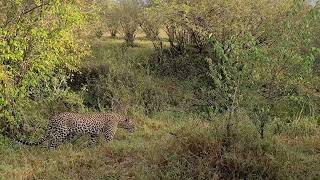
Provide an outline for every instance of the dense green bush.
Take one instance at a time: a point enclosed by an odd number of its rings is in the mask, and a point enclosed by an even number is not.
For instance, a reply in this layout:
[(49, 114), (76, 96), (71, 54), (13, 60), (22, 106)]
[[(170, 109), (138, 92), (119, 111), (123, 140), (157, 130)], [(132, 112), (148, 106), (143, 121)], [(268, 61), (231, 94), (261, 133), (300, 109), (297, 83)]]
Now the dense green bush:
[[(46, 106), (52, 102), (72, 105), (75, 104), (81, 104), (81, 98), (69, 91), (66, 82), (67, 77), (66, 72), (76, 70), (81, 58), (88, 55), (89, 50), (86, 44), (76, 31), (83, 30), (86, 24), (86, 13), (81, 10), (81, 2), (67, 2), (56, 0), (48, 2), (37, 1), (33, 2), (25, 1), (16, 1), (0, 1), (4, 6), (1, 11), (0, 49), (0, 104), (1, 130), (4, 128), (8, 129), (27, 123), (24, 119), (33, 119), (32, 116), (37, 117), (35, 121), (40, 120), (39, 114), (35, 110), (29, 111), (33, 108)], [(71, 107), (62, 110), (72, 109)], [(49, 106), (43, 109), (49, 109)], [(30, 115), (33, 111), (34, 115)], [(42, 113), (47, 114), (47, 112)]]

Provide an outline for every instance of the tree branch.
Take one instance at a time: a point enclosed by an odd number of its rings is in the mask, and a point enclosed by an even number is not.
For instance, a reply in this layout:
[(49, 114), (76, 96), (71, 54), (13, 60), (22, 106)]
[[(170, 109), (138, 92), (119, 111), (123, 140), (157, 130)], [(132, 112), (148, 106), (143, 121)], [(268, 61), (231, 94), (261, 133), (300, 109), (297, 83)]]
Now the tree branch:
[(21, 19), (28, 14), (29, 14), (38, 9), (47, 5), (49, 5), (49, 2), (42, 2), (42, 4), (38, 6), (37, 5), (25, 11), (24, 11), (19, 15), (17, 16), (19, 17), (14, 17), (6, 22), (1, 28), (6, 28), (9, 24), (14, 22), (15, 19), (17, 19), (15, 23), (21, 22), (20, 21)]

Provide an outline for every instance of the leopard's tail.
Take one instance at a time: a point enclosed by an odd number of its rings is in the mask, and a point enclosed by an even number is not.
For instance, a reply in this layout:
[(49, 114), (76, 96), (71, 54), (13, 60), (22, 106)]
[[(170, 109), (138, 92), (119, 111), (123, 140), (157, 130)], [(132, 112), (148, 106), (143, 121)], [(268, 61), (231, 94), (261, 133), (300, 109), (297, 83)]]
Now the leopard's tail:
[(29, 146), (36, 146), (41, 145), (45, 140), (46, 142), (48, 136), (48, 132), (47, 130), (45, 134), (47, 134), (39, 140), (35, 142), (31, 142), (20, 139), (15, 136), (12, 135), (6, 131), (2, 134), (9, 138), (18, 143)]
[(45, 140), (46, 142), (46, 138), (41, 138), (39, 141), (35, 142), (30, 142), (15, 138), (14, 139), (15, 141), (21, 144), (29, 146), (36, 146), (41, 145)]

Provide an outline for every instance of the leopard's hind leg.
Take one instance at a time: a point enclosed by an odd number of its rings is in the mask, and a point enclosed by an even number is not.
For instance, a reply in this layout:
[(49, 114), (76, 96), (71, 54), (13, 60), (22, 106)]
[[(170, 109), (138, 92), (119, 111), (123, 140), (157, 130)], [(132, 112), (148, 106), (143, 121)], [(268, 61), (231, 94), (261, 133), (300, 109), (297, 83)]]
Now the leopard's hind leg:
[(94, 134), (90, 134), (91, 145), (96, 145), (99, 138), (99, 134), (96, 134), (92, 133)]
[(65, 130), (57, 129), (59, 130), (56, 130), (50, 133), (49, 137), (49, 141), (48, 148), (54, 148), (64, 143), (68, 138), (68, 132)]

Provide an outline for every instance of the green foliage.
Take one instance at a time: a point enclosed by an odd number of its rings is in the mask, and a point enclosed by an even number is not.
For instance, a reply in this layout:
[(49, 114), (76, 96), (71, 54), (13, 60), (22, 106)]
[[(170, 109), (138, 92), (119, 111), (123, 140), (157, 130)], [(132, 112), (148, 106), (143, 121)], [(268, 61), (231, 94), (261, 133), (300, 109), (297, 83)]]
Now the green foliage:
[[(317, 20), (319, 15), (318, 9), (308, 6), (305, 2), (286, 0), (274, 2), (266, 1), (250, 1), (246, 0), (232, 1), (218, 1), (213, 3), (205, 0), (195, 2), (179, 1), (152, 1), (151, 5), (145, 11), (145, 17), (158, 17), (157, 13), (161, 15), (154, 20), (156, 30), (160, 22), (165, 29), (169, 38), (171, 51), (159, 64), (163, 69), (170, 70), (173, 66), (173, 76), (180, 76), (178, 69), (186, 69), (183, 64), (188, 63), (193, 65), (191, 70), (185, 70), (187, 78), (198, 81), (195, 88), (197, 93), (195, 104), (207, 111), (214, 111), (223, 112), (231, 109), (235, 88), (239, 91), (235, 100), (236, 105), (246, 109), (249, 113), (253, 112), (253, 119), (261, 125), (268, 121), (261, 119), (272, 119), (276, 117), (283, 117), (283, 113), (292, 118), (301, 112), (303, 116), (311, 114), (305, 107), (311, 106), (316, 100), (311, 100), (306, 95), (309, 88), (314, 89), (318, 84), (314, 81), (317, 77), (313, 70), (315, 58), (319, 52), (313, 42), (317, 37), (315, 33), (318, 26)], [(293, 109), (291, 105), (279, 112), (279, 103), (299, 104)], [(152, 8), (158, 10), (148, 14), (148, 10)], [(189, 58), (195, 54), (199, 54), (197, 58)], [(197, 73), (189, 73), (195, 71)]]
[(44, 104), (55, 99), (52, 97), (62, 96), (66, 98), (63, 94), (63, 90), (67, 89), (65, 82), (67, 70), (75, 71), (81, 58), (88, 54), (88, 49), (84, 42), (74, 34), (74, 30), (80, 30), (85, 23), (85, 18), (79, 7), (74, 3), (69, 3), (58, 1), (35, 3), (15, 1), (7, 1), (3, 12), (4, 20), (1, 25), (0, 38), (0, 67), (1, 65), (0, 89), (2, 102), (1, 113), (2, 128), (13, 125), (17, 125), (18, 117), (23, 114), (25, 108), (38, 104)]

